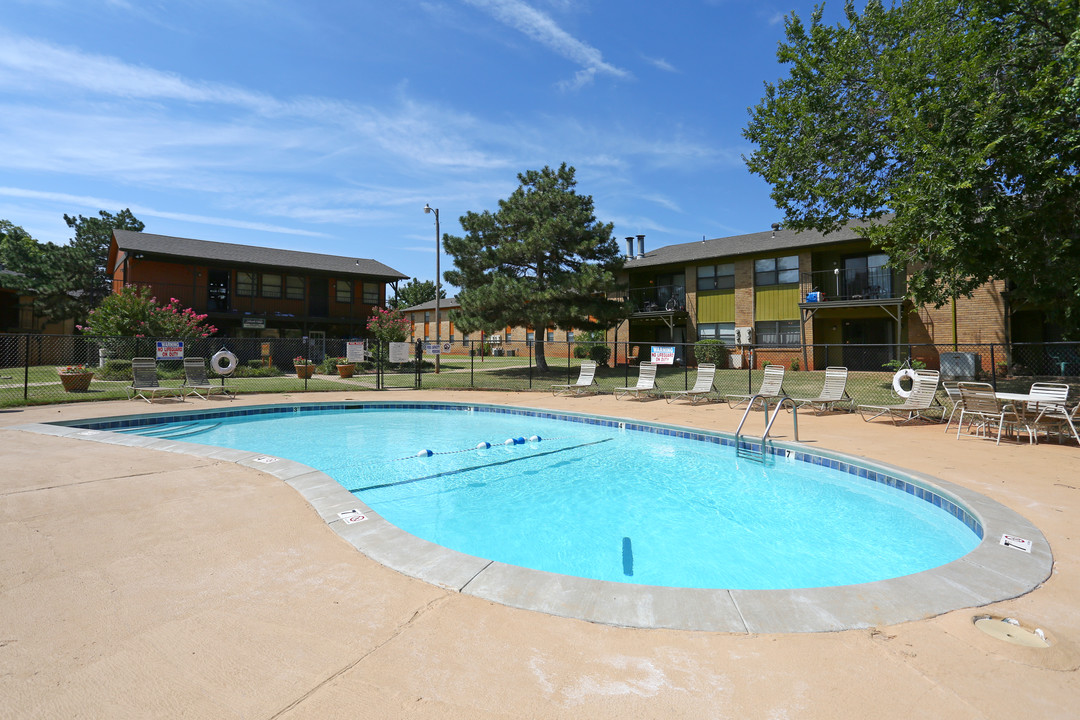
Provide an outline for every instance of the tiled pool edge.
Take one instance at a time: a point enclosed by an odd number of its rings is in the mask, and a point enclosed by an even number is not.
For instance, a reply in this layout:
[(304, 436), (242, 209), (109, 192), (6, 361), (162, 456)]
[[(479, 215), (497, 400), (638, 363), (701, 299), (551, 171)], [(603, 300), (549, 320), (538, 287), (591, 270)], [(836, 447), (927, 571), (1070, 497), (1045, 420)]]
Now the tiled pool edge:
[[(295, 488), (339, 535), (369, 557), (402, 573), (439, 586), (506, 605), (617, 626), (751, 633), (838, 631), (917, 620), (961, 608), (980, 606), (1022, 595), (1039, 586), (1050, 574), (1053, 556), (1041, 532), (1022, 517), (984, 496), (936, 478), (869, 459), (782, 442), (773, 443), (775, 453), (796, 452), (838, 463), (856, 462), (883, 477), (907, 478), (970, 511), (983, 530), (983, 540), (975, 550), (951, 564), (902, 578), (842, 587), (766, 591), (677, 589), (596, 581), (519, 568), (451, 551), (413, 536), (390, 524), (325, 474), (298, 463), (259, 454), (92, 429), (116, 422), (120, 418), (99, 418), (54, 424), (18, 426), (21, 430), (226, 460), (267, 472)], [(488, 411), (569, 419), (702, 438), (731, 440), (730, 435), (677, 426), (574, 413), (476, 403), (377, 403), (359, 401), (339, 403), (311, 403), (133, 416), (143, 424), (216, 415), (246, 415), (302, 409), (396, 407), (481, 408)], [(1002, 532), (1033, 540), (1032, 554), (997, 544)], [(348, 525), (336, 513), (354, 508), (362, 510), (369, 520)]]

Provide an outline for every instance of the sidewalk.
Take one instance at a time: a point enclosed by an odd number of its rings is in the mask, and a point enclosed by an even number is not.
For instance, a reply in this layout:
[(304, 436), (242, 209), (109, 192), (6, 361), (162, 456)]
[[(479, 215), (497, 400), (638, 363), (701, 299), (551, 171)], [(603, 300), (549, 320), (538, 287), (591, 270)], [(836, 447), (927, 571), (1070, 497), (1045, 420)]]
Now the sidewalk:
[[(1080, 504), (1080, 447), (1004, 443), (946, 436), (941, 425), (903, 427), (861, 421), (857, 415), (799, 416), (799, 437), (808, 444), (863, 455), (931, 474), (986, 494), (1036, 523), (1055, 552), (1055, 574), (1039, 589), (1015, 600), (900, 625), (828, 634), (751, 635), (616, 628), (509, 608), (412, 580), (373, 562), (340, 540), (292, 489), (262, 472), (226, 462), (26, 433), (9, 428), (24, 423), (192, 408), (299, 401), (374, 400), (489, 402), (552, 408), (733, 431), (742, 413), (720, 405), (617, 401), (609, 396), (558, 399), (539, 393), (400, 391), (243, 396), (234, 402), (105, 402), (0, 411), (0, 718), (394, 718), (398, 717), (481, 718), (785, 717), (799, 718), (1069, 718), (1080, 698), (1080, 611), (1080, 542), (1075, 523)], [(975, 630), (971, 618), (983, 614), (1007, 615), (1045, 631), (1053, 646), (1040, 650), (1016, 647)], [(790, 437), (791, 423), (781, 416), (773, 431)]]

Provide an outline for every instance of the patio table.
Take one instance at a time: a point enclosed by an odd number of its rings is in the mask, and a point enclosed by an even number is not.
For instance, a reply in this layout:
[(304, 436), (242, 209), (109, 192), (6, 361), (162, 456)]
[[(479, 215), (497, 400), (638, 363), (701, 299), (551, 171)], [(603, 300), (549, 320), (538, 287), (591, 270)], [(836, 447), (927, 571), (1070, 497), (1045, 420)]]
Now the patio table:
[(995, 392), (995, 396), (1000, 400), (1016, 403), (1026, 403), (1028, 412), (1038, 412), (1033, 422), (1037, 424), (1049, 412), (1056, 413), (1050, 417), (1059, 420), (1063, 420), (1069, 429), (1068, 435), (1080, 441), (1080, 434), (1073, 422), (1071, 409), (1066, 401), (1049, 399), (1045, 397), (1035, 396), (1025, 393)]

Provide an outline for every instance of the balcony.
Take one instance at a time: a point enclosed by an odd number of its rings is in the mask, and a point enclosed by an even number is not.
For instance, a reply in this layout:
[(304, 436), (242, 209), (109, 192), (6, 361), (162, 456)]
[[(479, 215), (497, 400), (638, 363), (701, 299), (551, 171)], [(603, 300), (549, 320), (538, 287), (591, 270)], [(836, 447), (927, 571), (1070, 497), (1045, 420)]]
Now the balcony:
[(821, 292), (818, 302), (844, 302), (859, 303), (863, 301), (902, 300), (904, 293), (903, 275), (890, 268), (883, 267), (866, 269), (841, 269), (801, 273), (801, 285), (808, 292)]
[(653, 286), (642, 288), (631, 288), (629, 292), (629, 298), (633, 308), (632, 315), (637, 316), (683, 314), (687, 312), (687, 300), (684, 286), (667, 285), (665, 286)]

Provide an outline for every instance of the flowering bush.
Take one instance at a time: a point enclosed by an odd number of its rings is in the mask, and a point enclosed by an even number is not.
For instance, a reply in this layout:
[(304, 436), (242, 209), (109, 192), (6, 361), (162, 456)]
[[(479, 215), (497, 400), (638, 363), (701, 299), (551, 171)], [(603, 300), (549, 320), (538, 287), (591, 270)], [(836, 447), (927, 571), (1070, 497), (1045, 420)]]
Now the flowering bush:
[(308, 365), (315, 365), (314, 361), (313, 361), (302, 356), (298, 356), (293, 359), (294, 365), (299, 365), (303, 366)]
[(166, 305), (159, 305), (149, 288), (126, 285), (117, 292), (106, 297), (98, 307), (89, 314), (86, 325), (76, 325), (77, 329), (89, 335), (182, 338), (207, 337), (217, 332), (217, 327), (204, 324), (207, 314), (197, 314), (190, 308), (183, 308), (177, 298), (171, 298)]
[(76, 375), (89, 374), (94, 373), (92, 369), (84, 365), (71, 365), (63, 367), (58, 367), (57, 369), (59, 374), (64, 375)]
[(399, 309), (389, 310), (381, 308), (375, 308), (375, 314), (368, 319), (366, 327), (380, 342), (401, 342), (407, 340), (412, 328), (411, 320)]

